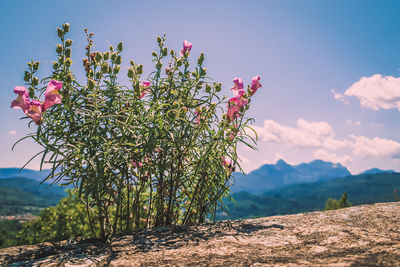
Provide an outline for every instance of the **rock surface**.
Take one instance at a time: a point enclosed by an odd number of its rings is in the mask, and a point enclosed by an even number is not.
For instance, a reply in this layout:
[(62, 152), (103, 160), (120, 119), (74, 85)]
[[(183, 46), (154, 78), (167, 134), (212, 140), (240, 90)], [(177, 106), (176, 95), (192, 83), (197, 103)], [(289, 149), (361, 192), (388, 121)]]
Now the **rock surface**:
[(0, 264), (7, 266), (200, 266), (297, 266), (400, 266), (400, 202), (357, 206), (334, 211), (318, 212), (235, 221), (226, 221), (189, 227), (159, 228), (114, 238), (109, 245), (99, 242), (70, 240), (51, 244), (47, 243), (31, 246), (20, 246), (0, 250)]

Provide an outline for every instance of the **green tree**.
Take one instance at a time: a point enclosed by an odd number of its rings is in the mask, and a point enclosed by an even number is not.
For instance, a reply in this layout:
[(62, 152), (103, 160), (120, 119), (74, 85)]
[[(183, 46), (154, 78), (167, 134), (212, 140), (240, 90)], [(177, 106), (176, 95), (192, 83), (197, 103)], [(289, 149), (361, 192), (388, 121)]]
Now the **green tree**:
[(329, 210), (334, 210), (352, 206), (352, 203), (348, 201), (348, 196), (347, 192), (344, 192), (341, 198), (338, 200), (332, 198), (328, 198), (326, 202), (325, 208), (323, 209), (324, 211)]
[[(76, 194), (73, 190), (68, 190), (68, 196), (64, 198), (55, 206), (49, 207), (42, 210), (40, 216), (35, 220), (24, 223), (21, 231), (17, 234), (16, 239), (18, 240), (18, 244), (34, 244), (47, 241), (50, 242), (63, 240), (74, 237), (82, 237), (89, 238), (94, 237), (91, 231), (85, 204), (77, 198)], [(99, 233), (99, 228), (94, 231)]]
[(17, 220), (4, 220), (0, 221), (0, 248), (2, 248), (14, 246), (18, 245), (18, 243), (16, 237), (17, 233), (22, 229), (22, 224)]

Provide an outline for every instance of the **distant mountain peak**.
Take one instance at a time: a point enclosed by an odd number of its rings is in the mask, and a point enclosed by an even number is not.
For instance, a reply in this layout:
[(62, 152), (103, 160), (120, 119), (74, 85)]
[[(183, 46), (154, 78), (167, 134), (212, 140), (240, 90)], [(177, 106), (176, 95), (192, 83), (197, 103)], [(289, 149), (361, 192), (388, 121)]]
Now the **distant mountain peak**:
[(384, 170), (377, 168), (372, 168), (367, 170), (366, 170), (360, 173), (361, 174), (372, 174), (387, 173), (395, 173), (395, 171), (393, 170)]
[(293, 165), (289, 164), (282, 159), (280, 159), (274, 164), (264, 164), (259, 168), (249, 173), (245, 176), (234, 174), (235, 178), (235, 182), (231, 189), (234, 192), (246, 191), (252, 193), (263, 193), (273, 189), (277, 189), (290, 184), (307, 182), (305, 183), (328, 180), (335, 178), (350, 176), (351, 174), (347, 169), (347, 168), (338, 163), (327, 162), (319, 159), (306, 163), (302, 163), (298, 165)]
[(279, 159), (276, 163), (275, 165), (276, 165), (280, 166), (278, 165), (285, 166), (290, 165), (283, 160), (284, 159)]

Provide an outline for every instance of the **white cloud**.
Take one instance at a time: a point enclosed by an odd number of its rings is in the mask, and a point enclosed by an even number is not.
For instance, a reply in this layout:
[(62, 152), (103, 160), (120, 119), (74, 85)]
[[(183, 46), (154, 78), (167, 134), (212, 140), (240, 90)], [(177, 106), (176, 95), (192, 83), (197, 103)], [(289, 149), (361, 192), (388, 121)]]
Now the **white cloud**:
[[(283, 125), (271, 120), (265, 120), (263, 127), (253, 126), (259, 136), (261, 141), (286, 146), (276, 151), (274, 161), (268, 161), (268, 163), (273, 163), (280, 158), (284, 159), (287, 152), (292, 151), (291, 157), (293, 157), (293, 148), (302, 149), (311, 149), (311, 151), (304, 151), (305, 154), (311, 152), (314, 158), (333, 162), (337, 162), (346, 165), (359, 159), (393, 159), (400, 158), (400, 143), (389, 139), (378, 137), (369, 137), (352, 135), (342, 140), (335, 138), (335, 133), (332, 127), (326, 122), (309, 122), (299, 117), (295, 127), (291, 127)], [(355, 125), (360, 125), (362, 122), (351, 122)], [(278, 152), (285, 154), (283, 155), (276, 152)]]
[(398, 158), (400, 155), (400, 143), (392, 140), (378, 137), (370, 138), (364, 136), (360, 136), (350, 135), (354, 142), (349, 142), (349, 144), (353, 149), (353, 154), (360, 156), (364, 158)]
[(10, 130), (9, 133), (10, 135), (14, 135), (17, 134), (17, 131), (13, 130)]
[(345, 98), (346, 97), (342, 94), (338, 92), (337, 92), (333, 89), (332, 88), (331, 92), (336, 100), (340, 101), (346, 104), (349, 104), (349, 100)]
[(370, 77), (362, 77), (359, 81), (355, 83), (349, 88), (345, 91), (344, 96), (354, 96), (358, 98), (362, 106), (375, 110), (382, 109), (390, 109), (397, 108), (400, 112), (400, 78), (396, 78), (392, 76), (383, 76), (379, 74), (376, 74)]
[(293, 147), (302, 148), (324, 148), (330, 150), (335, 150), (340, 148), (346, 146), (346, 142), (334, 139), (334, 132), (331, 126), (326, 122), (309, 122), (301, 118), (297, 119), (297, 127), (288, 127), (271, 120), (265, 120), (263, 127), (254, 126), (253, 128), (257, 131), (259, 137), (262, 141), (267, 142), (283, 144)]
[(359, 126), (361, 125), (361, 121), (353, 121), (349, 119), (346, 120), (347, 124), (358, 127)]
[(345, 166), (347, 166), (351, 161), (352, 163), (353, 159), (350, 155), (339, 156), (334, 153), (331, 153), (323, 149), (317, 149), (313, 154), (316, 159), (320, 159), (326, 161), (332, 162), (335, 163), (339, 163)]

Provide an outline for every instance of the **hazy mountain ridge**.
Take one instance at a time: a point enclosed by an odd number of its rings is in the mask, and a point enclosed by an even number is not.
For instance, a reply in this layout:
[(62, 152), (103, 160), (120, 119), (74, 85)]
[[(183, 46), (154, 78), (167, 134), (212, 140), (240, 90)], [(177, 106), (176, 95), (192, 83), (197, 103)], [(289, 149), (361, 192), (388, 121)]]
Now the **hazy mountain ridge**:
[(260, 194), (272, 190), (278, 189), (291, 184), (302, 183), (307, 183), (328, 180), (334, 178), (343, 177), (351, 175), (347, 168), (338, 163), (327, 162), (320, 160), (315, 160), (308, 163), (304, 163), (297, 165), (292, 165), (288, 164), (282, 159), (275, 164), (266, 164), (246, 175), (237, 172), (233, 173), (234, 183), (231, 189), (233, 193), (244, 191), (254, 194)]
[(51, 170), (47, 169), (41, 171), (29, 169), (24, 169), (20, 171), (19, 170), (21, 169), (17, 168), (0, 168), (0, 179), (5, 179), (9, 178), (22, 177), (37, 181), (42, 182), (44, 178), (46, 178), (51, 172)]
[(0, 179), (0, 215), (11, 215), (31, 213), (34, 214), (38, 214), (41, 208), (43, 208), (57, 204), (66, 194), (64, 191), (65, 188), (55, 185), (51, 186), (48, 184), (41, 184), (37, 181), (23, 177), (16, 177), (12, 178), (6, 178)]
[(233, 219), (268, 216), (283, 214), (291, 214), (322, 210), (325, 206), (327, 198), (332, 198), (339, 199), (344, 192), (348, 192), (349, 200), (353, 205), (370, 204), (381, 202), (390, 202), (396, 200), (396, 194), (393, 190), (400, 191), (400, 173), (388, 173), (383, 172), (372, 174), (365, 174), (336, 178), (310, 183), (302, 183), (289, 185), (279, 189), (269, 191), (262, 194), (252, 194), (244, 191), (231, 195), (238, 205), (231, 202), (226, 202), (230, 215), (224, 215), (221, 211), (217, 219)]

